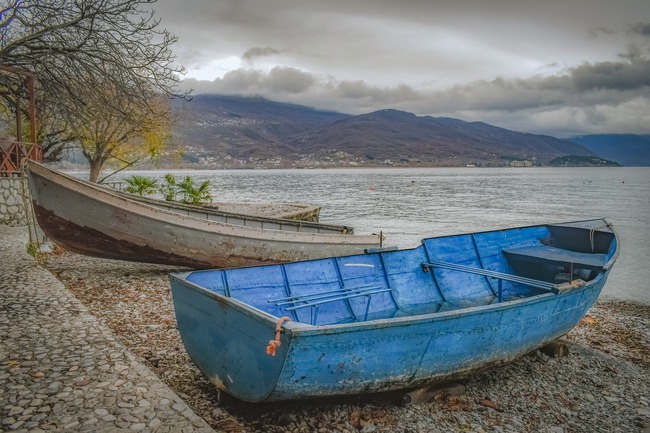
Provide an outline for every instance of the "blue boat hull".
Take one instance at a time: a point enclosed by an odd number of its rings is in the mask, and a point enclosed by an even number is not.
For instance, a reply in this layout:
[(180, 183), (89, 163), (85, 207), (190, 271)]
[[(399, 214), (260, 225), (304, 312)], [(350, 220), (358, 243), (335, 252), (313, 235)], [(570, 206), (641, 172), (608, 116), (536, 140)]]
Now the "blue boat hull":
[[(563, 290), (540, 291), (547, 283), (532, 279), (523, 284), (512, 273), (512, 266), (524, 267), (524, 272), (536, 273), (540, 267), (557, 268), (560, 261), (557, 256), (525, 267), (502, 252), (515, 247), (537, 247), (546, 254), (548, 248), (537, 241), (548, 235), (548, 226), (423, 240), (423, 245), (415, 249), (317, 260), (291, 264), (215, 271), (202, 271), (170, 275), (179, 330), (189, 354), (198, 367), (221, 389), (243, 400), (257, 402), (396, 390), (467, 375), (510, 362), (570, 331), (597, 299), (619, 250), (612, 232), (597, 259), (603, 262), (575, 265), (586, 275), (586, 268), (595, 269), (587, 281)], [(277, 353), (272, 357), (265, 352), (282, 312), (293, 320), (283, 323)], [(355, 284), (365, 290), (366, 295), (342, 297), (338, 292), (326, 291), (337, 281), (341, 285)], [(277, 300), (277, 292), (310, 291), (316, 285), (320, 290), (303, 296), (298, 308), (294, 297), (289, 307)], [(427, 272), (421, 265), (433, 258), (450, 260)], [(481, 264), (467, 272), (444, 268), (450, 264)], [(490, 278), (479, 274), (488, 268), (506, 272)], [(335, 278), (326, 272), (334, 262)], [(467, 250), (467, 236), (471, 239), (473, 250)], [(382, 280), (388, 291), (376, 286)], [(572, 252), (576, 258), (585, 252)]]

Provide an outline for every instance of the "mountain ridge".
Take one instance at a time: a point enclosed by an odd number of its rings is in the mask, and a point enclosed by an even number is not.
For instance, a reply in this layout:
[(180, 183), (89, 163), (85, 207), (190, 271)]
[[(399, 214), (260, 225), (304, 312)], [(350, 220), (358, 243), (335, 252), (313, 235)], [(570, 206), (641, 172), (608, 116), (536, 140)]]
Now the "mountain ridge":
[(650, 166), (650, 135), (632, 134), (593, 134), (571, 137), (568, 140), (575, 142), (589, 149), (602, 158), (614, 161), (625, 166)]
[(416, 166), (461, 166), (466, 165), (505, 166), (516, 160), (529, 161), (534, 165), (544, 165), (554, 158), (567, 155), (594, 156), (594, 152), (581, 144), (553, 137), (509, 130), (478, 121), (471, 122), (447, 117), (418, 116), (412, 113), (389, 108), (359, 115), (352, 115), (253, 97), (210, 95), (198, 95), (190, 102), (178, 102), (172, 107), (180, 121), (174, 130), (174, 135), (186, 148), (183, 157), (185, 163), (208, 168), (262, 167), (377, 166), (393, 165)]

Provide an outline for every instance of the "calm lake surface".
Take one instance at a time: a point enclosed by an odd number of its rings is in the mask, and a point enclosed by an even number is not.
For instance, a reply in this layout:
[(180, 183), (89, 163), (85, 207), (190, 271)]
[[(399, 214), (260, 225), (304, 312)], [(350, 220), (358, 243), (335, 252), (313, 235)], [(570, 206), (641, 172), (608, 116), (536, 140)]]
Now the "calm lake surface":
[[(650, 304), (650, 168), (417, 168), (379, 169), (324, 169), (173, 171), (176, 176), (190, 175), (195, 181), (210, 180), (215, 201), (308, 203), (322, 206), (320, 221), (354, 226), (356, 234), (382, 231), (386, 237), (385, 246), (414, 247), (425, 237), (544, 223), (562, 222), (606, 217), (621, 239), (621, 253), (606, 285), (602, 297), (630, 300)], [(161, 178), (169, 171), (148, 171), (136, 173)], [(119, 180), (135, 172), (127, 172), (112, 180)]]

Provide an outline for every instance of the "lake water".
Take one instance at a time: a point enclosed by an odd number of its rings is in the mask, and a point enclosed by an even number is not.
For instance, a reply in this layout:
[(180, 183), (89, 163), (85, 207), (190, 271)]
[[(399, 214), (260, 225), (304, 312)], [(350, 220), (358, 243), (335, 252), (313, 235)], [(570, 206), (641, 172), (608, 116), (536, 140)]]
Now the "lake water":
[[(190, 175), (197, 181), (210, 180), (215, 201), (254, 202), (287, 202), (321, 205), (321, 222), (351, 225), (357, 233), (383, 232), (386, 237), (385, 245), (408, 247), (417, 246), (420, 239), (426, 237), (544, 223), (562, 222), (606, 217), (621, 239), (621, 253), (603, 292), (603, 297), (631, 300), (650, 304), (650, 168), (421, 168), (379, 169), (326, 169), (173, 171), (176, 176)], [(161, 179), (166, 172), (137, 172)]]

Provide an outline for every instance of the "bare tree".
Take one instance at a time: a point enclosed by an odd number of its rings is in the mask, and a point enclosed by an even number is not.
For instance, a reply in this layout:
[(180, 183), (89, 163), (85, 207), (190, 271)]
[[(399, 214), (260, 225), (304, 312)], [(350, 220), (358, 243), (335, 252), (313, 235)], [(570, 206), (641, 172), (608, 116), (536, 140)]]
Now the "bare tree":
[[(115, 122), (136, 122), (144, 118), (142, 113), (161, 115), (154, 94), (172, 97), (187, 97), (187, 93), (178, 92), (178, 86), (184, 69), (176, 66), (171, 48), (177, 38), (161, 27), (150, 8), (156, 0), (0, 0), (0, 63), (30, 71), (39, 82), (39, 111), (42, 115), (41, 137), (49, 136), (53, 143), (69, 142), (73, 138), (81, 141), (89, 139), (88, 135), (81, 135), (80, 121), (88, 122), (100, 107), (105, 119), (108, 112)], [(17, 89), (22, 84), (9, 74), (1, 74), (0, 88)], [(86, 155), (95, 172), (100, 171), (108, 155), (103, 154), (98, 157)], [(3, 92), (3, 98), (12, 98), (12, 92)]]
[[(162, 95), (150, 92), (145, 104), (133, 99), (118, 86), (113, 86), (109, 83), (102, 83), (86, 89), (84, 110), (77, 110), (76, 116), (68, 119), (68, 130), (79, 138), (78, 143), (83, 155), (90, 162), (90, 171), (89, 180), (96, 182), (105, 163), (111, 161), (113, 166), (124, 168), (131, 166), (146, 157), (154, 157), (160, 153), (170, 132), (169, 107), (168, 100)], [(114, 109), (107, 101), (120, 106), (119, 110)]]

